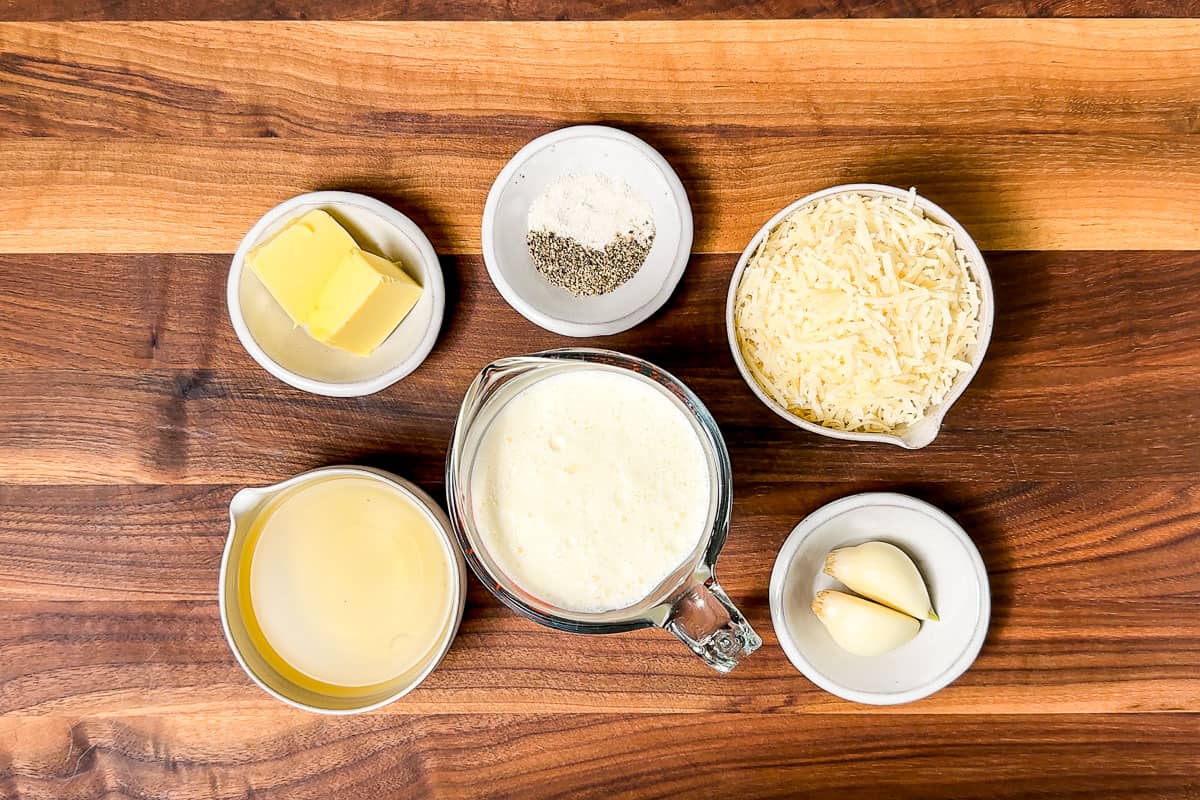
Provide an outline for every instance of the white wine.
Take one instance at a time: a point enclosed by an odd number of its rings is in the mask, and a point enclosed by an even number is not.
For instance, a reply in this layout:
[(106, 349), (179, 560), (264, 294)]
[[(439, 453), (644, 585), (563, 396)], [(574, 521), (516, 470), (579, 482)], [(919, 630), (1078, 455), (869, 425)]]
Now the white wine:
[(251, 638), (268, 663), (291, 682), (318, 692), (341, 695), (364, 693), (382, 687), (423, 664), (447, 634), (454, 611), (451, 553), (427, 512), (396, 487), (381, 479), (341, 475), (302, 484), (276, 498), (258, 516), (248, 534), (238, 580), (240, 607)]

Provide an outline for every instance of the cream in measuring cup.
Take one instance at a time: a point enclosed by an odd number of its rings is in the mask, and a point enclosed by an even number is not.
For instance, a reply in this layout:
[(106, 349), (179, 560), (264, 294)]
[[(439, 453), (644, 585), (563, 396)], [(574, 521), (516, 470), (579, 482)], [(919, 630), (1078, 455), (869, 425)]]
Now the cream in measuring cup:
[(555, 606), (577, 612), (600, 612), (632, 606), (648, 595), (688, 558), (706, 534), (711, 485), (704, 450), (690, 421), (659, 389), (633, 376), (608, 370), (586, 369), (543, 378), (513, 397), (491, 422), (483, 436), (472, 472), (474, 518), (485, 546), (501, 568), (525, 591)]
[(654, 626), (670, 631), (714, 669), (727, 673), (762, 643), (717, 581), (714, 566), (728, 533), (732, 502), (732, 480), (726, 445), (715, 421), (697, 397), (672, 375), (642, 359), (611, 351), (575, 347), (501, 359), (484, 368), (469, 387), (458, 418), (447, 465), (447, 492), (452, 522), (467, 561), (489, 590), (514, 611), (549, 627), (574, 633), (607, 634)]

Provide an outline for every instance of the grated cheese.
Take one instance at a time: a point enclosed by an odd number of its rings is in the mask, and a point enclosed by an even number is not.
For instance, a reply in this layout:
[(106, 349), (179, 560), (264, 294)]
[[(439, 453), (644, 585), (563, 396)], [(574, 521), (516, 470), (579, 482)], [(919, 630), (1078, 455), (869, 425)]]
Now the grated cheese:
[(850, 193), (829, 197), (797, 209), (771, 231), (748, 261), (735, 296), (735, 326), (742, 355), (757, 383), (773, 400), (804, 419), (839, 430), (894, 433), (919, 421), (947, 395), (957, 375), (972, 368), (966, 359), (977, 338), (980, 297), (964, 251), (956, 247), (951, 229), (929, 219), (915, 206), (915, 189), (906, 199)]

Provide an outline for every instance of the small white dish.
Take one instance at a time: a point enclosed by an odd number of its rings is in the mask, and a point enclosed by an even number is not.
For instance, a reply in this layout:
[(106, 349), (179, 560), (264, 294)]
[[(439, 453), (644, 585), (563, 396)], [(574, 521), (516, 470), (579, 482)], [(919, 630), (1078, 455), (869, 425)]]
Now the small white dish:
[(908, 198), (909, 190), (878, 184), (847, 184), (833, 187), (805, 196), (786, 207), (760, 228), (743, 252), (733, 273), (727, 295), (726, 312), (727, 337), (735, 363), (744, 380), (760, 401), (782, 418), (807, 431), (842, 440), (889, 443), (909, 449), (920, 449), (931, 443), (937, 436), (944, 416), (965, 390), (981, 366), (991, 337), (994, 319), (994, 297), (989, 273), (979, 248), (964, 228), (942, 208), (918, 194), (914, 202), (929, 218), (952, 229), (957, 245), (967, 253), (972, 274), (980, 290), (980, 304), (978, 338), (967, 359), (972, 369), (958, 375), (945, 399), (939, 404), (930, 408), (920, 421), (898, 434), (841, 431), (797, 417), (768, 395), (756, 381), (746, 365), (738, 342), (734, 314), (736, 294), (745, 268), (760, 244), (775, 227), (798, 208), (837, 194), (852, 193)]
[[(233, 257), (227, 283), (227, 302), (231, 321), (241, 343), (256, 362), (281, 381), (306, 392), (335, 397), (352, 397), (376, 393), (414, 372), (430, 353), (440, 330), (446, 302), (443, 274), (435, 250), (421, 229), (406, 216), (374, 198), (351, 192), (324, 191), (298, 195), (269, 210), (246, 234)], [(370, 356), (358, 356), (318, 342), (292, 320), (251, 270), (244, 268), (246, 254), (293, 219), (314, 209), (324, 209), (346, 228), (361, 248), (397, 262), (424, 288), (419, 301), (389, 337)]]
[[(454, 540), (450, 520), (436, 501), (416, 485), (392, 473), (371, 467), (353, 466), (331, 466), (308, 471), (271, 486), (246, 488), (236, 492), (229, 505), (230, 527), (221, 562), (218, 586), (219, 611), (226, 641), (239, 665), (251, 680), (272, 697), (301, 710), (330, 715), (348, 715), (368, 712), (389, 704), (413, 691), (435, 670), (450, 649), (462, 620), (466, 596), (466, 570), (464, 556)], [(437, 644), (422, 661), (376, 695), (363, 697), (326, 695), (293, 683), (273, 668), (260, 654), (237, 607), (239, 601), (237, 578), (249, 535), (260, 512), (275, 497), (299, 485), (336, 476), (355, 476), (380, 481), (396, 489), (422, 511), (437, 532), (452, 566), (450, 573), (452, 602)]]
[[(799, 523), (782, 546), (771, 574), (769, 597), (773, 625), (779, 642), (792, 664), (811, 681), (829, 693), (858, 703), (880, 705), (908, 703), (936, 693), (962, 675), (974, 661), (986, 637), (990, 616), (990, 593), (987, 572), (978, 551), (963, 529), (941, 510), (909, 496), (893, 493), (866, 493), (846, 497), (823, 506)], [(849, 653), (836, 644), (811, 609), (811, 601), (820, 590), (833, 589), (853, 593), (822, 571), (829, 550), (875, 540), (890, 542), (911, 556), (924, 578), (940, 622), (925, 621), (916, 637), (901, 647), (878, 657), (865, 657)]]
[[(555, 131), (527, 143), (501, 170), (489, 192), (482, 221), (482, 253), (491, 280), (508, 304), (530, 321), (552, 332), (574, 337), (610, 335), (624, 331), (647, 319), (667, 301), (684, 273), (692, 245), (693, 223), (690, 205), (680, 179), (661, 154), (640, 139), (621, 130), (603, 126), (574, 126)], [(624, 181), (652, 206), (656, 231), (652, 247), (643, 266), (632, 279), (608, 294), (579, 298), (543, 279), (529, 256), (526, 239), (529, 208), (549, 184), (563, 175), (598, 172)]]

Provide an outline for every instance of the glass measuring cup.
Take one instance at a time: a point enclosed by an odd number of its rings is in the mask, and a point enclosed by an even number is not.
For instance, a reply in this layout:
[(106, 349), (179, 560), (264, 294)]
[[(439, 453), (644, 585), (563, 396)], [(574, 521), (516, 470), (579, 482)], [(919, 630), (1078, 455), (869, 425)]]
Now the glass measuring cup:
[[(726, 673), (761, 645), (761, 641), (715, 579), (715, 563), (728, 534), (732, 499), (732, 478), (727, 449), (716, 422), (698, 398), (672, 375), (645, 361), (629, 355), (597, 349), (571, 348), (501, 359), (484, 368), (469, 387), (458, 416), (447, 463), (447, 497), (452, 524), (467, 561), (477, 576), (504, 604), (521, 615), (552, 628), (573, 633), (616, 633), (654, 626), (669, 630), (712, 668)], [(571, 370), (611, 370), (632, 375), (657, 388), (681, 410), (692, 425), (705, 453), (710, 481), (709, 506), (704, 535), (686, 559), (648, 595), (632, 606), (604, 612), (578, 612), (555, 606), (527, 592), (502, 570), (486, 548), (473, 516), (472, 475), (478, 450), (490, 423), (509, 400), (536, 382)]]

